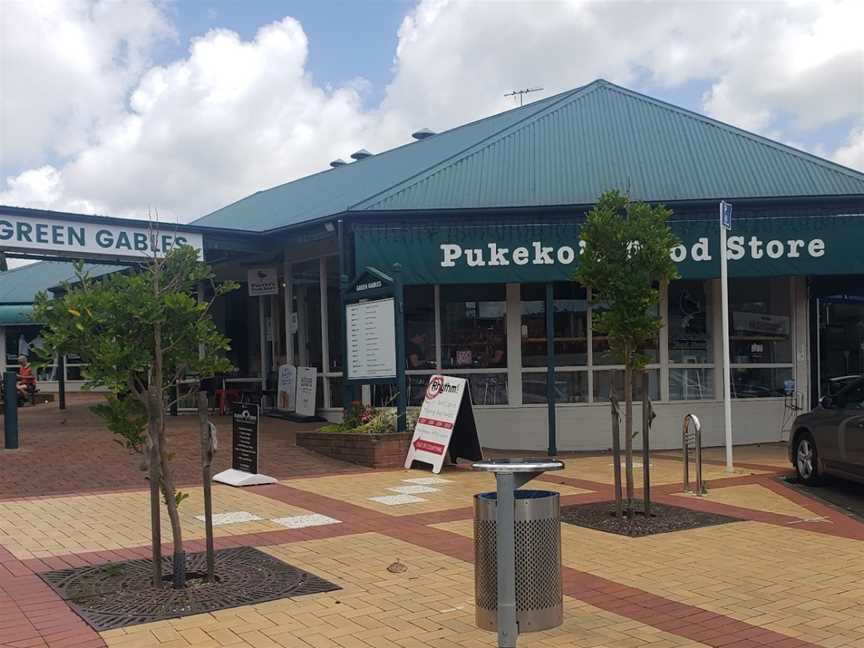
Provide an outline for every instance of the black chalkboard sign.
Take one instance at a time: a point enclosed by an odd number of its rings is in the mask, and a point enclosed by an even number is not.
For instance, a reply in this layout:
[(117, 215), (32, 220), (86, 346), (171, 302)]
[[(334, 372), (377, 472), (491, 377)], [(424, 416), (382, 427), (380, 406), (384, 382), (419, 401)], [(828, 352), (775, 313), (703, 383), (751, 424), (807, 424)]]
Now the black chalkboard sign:
[(235, 404), (232, 409), (233, 428), (232, 433), (232, 468), (252, 474), (258, 474), (259, 409), (258, 404)]

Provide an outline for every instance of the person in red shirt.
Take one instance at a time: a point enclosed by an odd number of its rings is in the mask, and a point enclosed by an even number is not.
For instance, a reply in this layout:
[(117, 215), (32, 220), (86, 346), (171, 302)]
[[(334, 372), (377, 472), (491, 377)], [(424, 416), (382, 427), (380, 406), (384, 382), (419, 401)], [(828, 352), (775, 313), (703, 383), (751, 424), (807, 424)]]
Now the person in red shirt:
[(28, 362), (27, 356), (18, 356), (18, 361), (19, 367), (17, 377), (17, 390), (19, 398), (27, 399), (31, 389), (35, 387), (36, 379)]

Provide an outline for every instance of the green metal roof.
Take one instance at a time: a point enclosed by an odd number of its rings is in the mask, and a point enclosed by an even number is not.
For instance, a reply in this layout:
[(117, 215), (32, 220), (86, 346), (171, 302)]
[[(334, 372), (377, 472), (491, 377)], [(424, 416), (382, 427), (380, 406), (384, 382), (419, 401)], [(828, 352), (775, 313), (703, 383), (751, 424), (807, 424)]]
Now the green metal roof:
[[(36, 293), (55, 287), (64, 282), (73, 280), (75, 276), (73, 264), (69, 262), (47, 261), (41, 261), (0, 273), (0, 304), (31, 304), (34, 300)], [(94, 277), (123, 269), (125, 266), (97, 264), (85, 264), (85, 269)]]
[(340, 167), (259, 192), (196, 221), (196, 225), (257, 232), (273, 230), (346, 212), (524, 207), (592, 204), (602, 192), (613, 187), (627, 191), (634, 200), (663, 201), (864, 195), (864, 174), (793, 148), (598, 79), (588, 85)]

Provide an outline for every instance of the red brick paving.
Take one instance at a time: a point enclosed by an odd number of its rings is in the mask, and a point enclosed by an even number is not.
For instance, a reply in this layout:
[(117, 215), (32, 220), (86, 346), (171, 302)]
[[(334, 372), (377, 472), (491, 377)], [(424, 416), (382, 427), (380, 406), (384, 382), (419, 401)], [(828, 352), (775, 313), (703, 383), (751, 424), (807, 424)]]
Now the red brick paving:
[[(70, 398), (68, 410), (58, 410), (57, 402), (19, 409), (20, 450), (0, 452), (0, 499), (138, 489), (147, 488), (143, 473), (139, 468), (141, 459), (130, 454), (114, 441), (113, 436), (89, 409), (102, 396), (90, 394)], [(364, 470), (359, 466), (324, 457), (296, 446), (294, 440), (296, 431), (315, 428), (321, 424), (298, 424), (263, 416), (260, 442), (261, 472), (279, 478)], [(168, 445), (176, 457), (173, 463), (177, 485), (201, 484), (200, 447), (197, 416), (168, 417)], [(231, 422), (228, 417), (215, 416), (210, 419), (217, 425), (221, 448), (214, 461), (214, 473), (230, 467)]]

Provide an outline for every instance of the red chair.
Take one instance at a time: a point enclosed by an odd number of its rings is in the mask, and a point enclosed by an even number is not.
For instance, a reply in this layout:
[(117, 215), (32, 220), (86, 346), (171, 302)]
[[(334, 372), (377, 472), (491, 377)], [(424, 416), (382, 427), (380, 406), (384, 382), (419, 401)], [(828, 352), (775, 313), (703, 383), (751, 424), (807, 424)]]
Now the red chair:
[(217, 389), (215, 393), (217, 402), (217, 405), (220, 415), (225, 415), (226, 411), (233, 403), (238, 402), (241, 398), (241, 392), (236, 389)]

